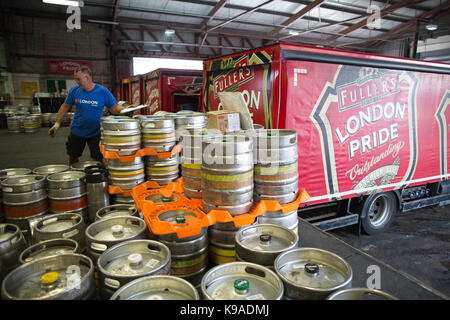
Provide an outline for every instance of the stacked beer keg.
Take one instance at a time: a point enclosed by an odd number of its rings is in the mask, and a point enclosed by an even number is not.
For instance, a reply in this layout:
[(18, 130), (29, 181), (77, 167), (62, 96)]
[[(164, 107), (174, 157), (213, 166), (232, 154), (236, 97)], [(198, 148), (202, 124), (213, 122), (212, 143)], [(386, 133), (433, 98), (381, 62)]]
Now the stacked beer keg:
[(25, 117), (16, 115), (17, 116), (11, 116), (7, 118), (7, 122), (8, 130), (9, 133), (19, 133), (24, 131), (23, 128), (23, 124), (24, 118)]
[(2, 184), (3, 200), (6, 222), (17, 225), (24, 235), (26, 240), (30, 241), (34, 224), (48, 212), (48, 200), (45, 182), (45, 176), (33, 174), (34, 175), (29, 174), (27, 175), (19, 175), (4, 179), (1, 183)]
[[(141, 136), (139, 122), (138, 120), (124, 117), (104, 117), (101, 122), (102, 136), (102, 143), (106, 151), (113, 151), (117, 153), (121, 156), (134, 155), (141, 147)], [(117, 186), (124, 190), (130, 190), (137, 185), (145, 181), (144, 162), (142, 157), (135, 157), (134, 161), (124, 162), (119, 159), (106, 159), (107, 166), (109, 173), (109, 185)]]
[[(212, 136), (203, 139), (202, 146), (203, 152), (201, 168), (201, 194), (203, 209), (206, 213), (212, 210), (226, 210), (233, 216), (235, 216), (249, 212), (253, 205), (253, 142), (251, 138), (243, 135), (231, 135), (227, 136)], [(214, 264), (218, 264), (235, 261), (234, 237), (239, 228), (236, 228), (232, 222), (225, 223), (216, 223), (209, 228), (209, 242), (210, 261)]]
[[(260, 130), (256, 131), (255, 140), (256, 160), (254, 172), (254, 199), (256, 203), (262, 200), (275, 200), (282, 204), (289, 203), (295, 201), (298, 195), (298, 164), (297, 141), (297, 134), (295, 130), (281, 129), (277, 130), (274, 129), (270, 130)], [(258, 218), (258, 223), (271, 223), (284, 226), (297, 233), (298, 221), (297, 210), (283, 214), (280, 212), (267, 212)]]
[(39, 132), (40, 126), (41, 128), (42, 115), (40, 114), (34, 114), (23, 118), (23, 124), (24, 132), (27, 133), (34, 133)]
[(88, 217), (88, 207), (85, 180), (84, 182), (85, 173), (80, 171), (64, 171), (66, 172), (56, 173), (48, 176), (47, 179), (48, 194), (50, 211), (53, 213), (60, 213), (69, 211), (78, 213), (83, 216), (84, 220), (87, 221)]
[(177, 143), (180, 139), (187, 131), (200, 131), (206, 128), (207, 123), (206, 120), (206, 114), (202, 113), (194, 112), (196, 113), (181, 113), (166, 115), (164, 116), (169, 118), (173, 118), (175, 122), (176, 137)]
[[(176, 145), (175, 124), (173, 119), (153, 117), (143, 118), (141, 125), (143, 148), (152, 148), (158, 153), (168, 152)], [(174, 181), (179, 177), (179, 158), (178, 153), (174, 153), (172, 157), (166, 158), (161, 158), (156, 155), (150, 155), (145, 158), (145, 168), (147, 179), (148, 180), (157, 182), (160, 186), (166, 186), (169, 182)]]

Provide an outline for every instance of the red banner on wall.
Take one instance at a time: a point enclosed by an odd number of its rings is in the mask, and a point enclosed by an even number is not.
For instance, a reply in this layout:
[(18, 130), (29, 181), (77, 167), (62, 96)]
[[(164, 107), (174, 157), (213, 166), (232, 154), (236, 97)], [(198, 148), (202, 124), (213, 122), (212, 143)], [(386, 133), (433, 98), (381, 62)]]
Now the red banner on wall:
[(91, 70), (91, 62), (89, 61), (71, 60), (60, 60), (48, 59), (46, 60), (47, 66), (47, 73), (54, 74), (73, 74), (74, 70), (79, 67), (83, 65), (84, 65), (88, 66)]

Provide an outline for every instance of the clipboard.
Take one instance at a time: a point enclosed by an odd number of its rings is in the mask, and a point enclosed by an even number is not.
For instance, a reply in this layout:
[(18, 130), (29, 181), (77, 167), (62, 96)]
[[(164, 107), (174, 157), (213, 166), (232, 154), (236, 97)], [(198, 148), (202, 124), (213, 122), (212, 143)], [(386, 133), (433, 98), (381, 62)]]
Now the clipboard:
[(148, 105), (141, 105), (137, 106), (131, 105), (130, 106), (125, 109), (124, 109), (121, 111), (120, 112), (121, 114), (126, 113), (133, 112), (133, 111), (148, 107)]

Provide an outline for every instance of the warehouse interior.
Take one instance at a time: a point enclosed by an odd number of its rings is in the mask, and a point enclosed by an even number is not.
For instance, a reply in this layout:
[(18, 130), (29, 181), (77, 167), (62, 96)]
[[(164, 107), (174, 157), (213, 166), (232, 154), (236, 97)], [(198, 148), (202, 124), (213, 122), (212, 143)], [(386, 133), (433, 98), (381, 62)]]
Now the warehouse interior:
[[(62, 299), (67, 300), (149, 299), (214, 300), (225, 299), (308, 300), (343, 299), (449, 300), (450, 296), (450, 231), (447, 155), (426, 147), (447, 151), (447, 107), (450, 103), (450, 1), (434, 0), (100, 0), (6, 0), (0, 2), (0, 207), (0, 300)], [(203, 164), (185, 165), (187, 137), (207, 128), (221, 131), (222, 140), (209, 133), (204, 143), (223, 147), (232, 141), (236, 152), (249, 147), (253, 153), (250, 198), (244, 201), (249, 186), (247, 181), (231, 183), (226, 174)], [(269, 137), (285, 135), (291, 139), (282, 153), (295, 169), (294, 198), (255, 195), (268, 186), (259, 181), (258, 155), (259, 130)], [(78, 104), (89, 98), (77, 74), (112, 99), (97, 113), (98, 140), (84, 143), (79, 154), (72, 153), (74, 128), (82, 122)], [(359, 157), (368, 163), (383, 145), (384, 129), (393, 146), (407, 136), (398, 157), (383, 166), (396, 172), (375, 177), (372, 185), (361, 177), (346, 183), (351, 162)], [(80, 259), (82, 290), (73, 291), (59, 267), (75, 264), (66, 252), (59, 256), (49, 251), (69, 245), (68, 238), (79, 245), (71, 254)], [(307, 281), (324, 281), (316, 275), (339, 273), (339, 285), (330, 280), (331, 291), (301, 287), (301, 280), (279, 266), (296, 269), (291, 259), (298, 259)], [(343, 101), (345, 85), (360, 86), (358, 98), (362, 112), (352, 117)], [(45, 210), (22, 200), (15, 202), (16, 192), (45, 193)], [(359, 132), (380, 124), (371, 106), (383, 102), (384, 119), (390, 126), (367, 136)], [(131, 237), (112, 243), (94, 240), (104, 231), (114, 234), (144, 226)], [(410, 102), (435, 88), (437, 93), (429, 95), (430, 113), (420, 117), (425, 108)], [(81, 193), (65, 203), (54, 194), (62, 194), (69, 180)], [(365, 99), (371, 94), (387, 78), (393, 88), (372, 100)], [(335, 102), (343, 116), (337, 126), (329, 118)], [(334, 143), (336, 152), (319, 154), (308, 159), (309, 154)], [(267, 259), (268, 245), (280, 244), (287, 247)], [(295, 227), (278, 224), (294, 210)], [(295, 93), (304, 83), (301, 76), (308, 76), (314, 87)], [(106, 207), (111, 216), (109, 225), (96, 214)], [(37, 288), (27, 291), (26, 277), (36, 277)], [(250, 140), (238, 140), (240, 130), (253, 130)], [(392, 114), (389, 118), (389, 94), (407, 105), (392, 104)], [(12, 236), (22, 235), (17, 245), (3, 246)], [(88, 144), (99, 146), (102, 158), (96, 159)], [(365, 192), (357, 193), (348, 191), (364, 183)], [(434, 120), (426, 142), (427, 129), (419, 126)], [(137, 277), (136, 267), (144, 265), (147, 271)], [(384, 191), (376, 187), (385, 183), (395, 187)], [(381, 212), (393, 212), (389, 218), (377, 218)], [(245, 264), (251, 262), (256, 271), (248, 273)], [(165, 126), (170, 122), (171, 131), (153, 131)], [(431, 169), (421, 176), (423, 168), (429, 160)], [(310, 165), (323, 161), (323, 166), (311, 170)], [(238, 163), (250, 156), (245, 153), (238, 156)], [(350, 151), (348, 162), (338, 159)], [(336, 95), (326, 98), (330, 89), (336, 89)], [(237, 114), (237, 130), (230, 115)], [(57, 112), (67, 105), (64, 118)], [(242, 263), (236, 270), (225, 266)], [(268, 276), (259, 284), (261, 271)], [(251, 87), (257, 79), (262, 89)], [(193, 175), (199, 178), (196, 192)], [(423, 183), (401, 183), (409, 179)], [(106, 247), (98, 253), (96, 244)], [(30, 260), (21, 262), (24, 252)], [(166, 214), (177, 210), (184, 215)], [(333, 67), (318, 69), (326, 63)], [(219, 121), (226, 114), (225, 125)], [(160, 177), (170, 167), (173, 171)]]

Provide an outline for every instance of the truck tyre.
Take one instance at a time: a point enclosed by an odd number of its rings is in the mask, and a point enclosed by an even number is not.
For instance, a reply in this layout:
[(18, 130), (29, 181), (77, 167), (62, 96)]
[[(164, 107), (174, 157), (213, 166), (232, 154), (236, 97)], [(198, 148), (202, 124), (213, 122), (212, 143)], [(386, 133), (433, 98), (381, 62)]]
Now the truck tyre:
[(370, 235), (374, 235), (379, 234), (385, 231), (389, 226), (392, 222), (395, 215), (398, 210), (398, 206), (396, 196), (391, 192), (372, 194), (364, 201), (362, 209), (360, 218), (362, 227), (364, 232)]

